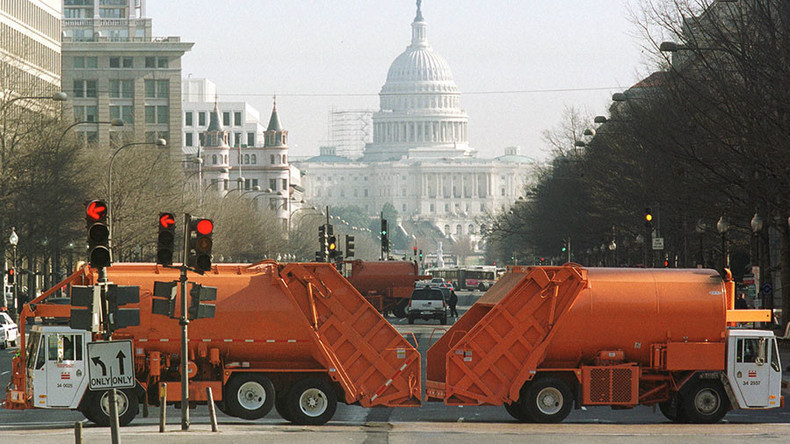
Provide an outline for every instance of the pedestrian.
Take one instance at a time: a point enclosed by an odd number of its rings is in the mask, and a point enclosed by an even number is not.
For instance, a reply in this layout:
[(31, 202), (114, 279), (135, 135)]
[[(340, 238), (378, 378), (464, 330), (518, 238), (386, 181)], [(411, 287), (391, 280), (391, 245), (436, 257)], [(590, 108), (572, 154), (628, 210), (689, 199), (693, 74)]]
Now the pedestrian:
[(741, 292), (742, 293), (739, 293), (735, 301), (735, 309), (748, 309), (749, 307), (745, 297), (745, 294)]
[(448, 304), (450, 308), (450, 315), (456, 317), (458, 317), (458, 313), (456, 309), (457, 301), (458, 303), (458, 298), (456, 294), (452, 288), (448, 299)]

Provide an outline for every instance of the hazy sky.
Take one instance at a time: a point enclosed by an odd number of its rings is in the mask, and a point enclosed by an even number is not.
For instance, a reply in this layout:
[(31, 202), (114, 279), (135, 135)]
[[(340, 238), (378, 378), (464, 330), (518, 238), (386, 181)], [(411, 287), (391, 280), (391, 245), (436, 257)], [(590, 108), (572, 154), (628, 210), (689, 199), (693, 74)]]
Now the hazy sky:
[[(196, 45), (183, 58), (183, 75), (209, 79), (217, 85), (220, 101), (247, 101), (261, 112), (264, 123), (268, 121), (273, 94), (277, 94), (281, 121), (288, 131), (292, 156), (318, 155), (319, 146), (326, 144), (329, 109), (378, 109), (378, 96), (391, 63), (409, 45), (416, 8), (415, 0), (228, 0), (147, 0), (147, 16), (153, 19), (153, 36), (177, 36)], [(547, 155), (542, 133), (561, 124), (564, 108), (573, 106), (594, 115), (605, 114), (612, 94), (630, 86), (646, 74), (641, 46), (643, 42), (628, 14), (628, 0), (424, 0), (421, 7), (428, 26), (428, 41), (436, 52), (447, 59), (462, 95), (462, 107), (468, 112), (470, 145), (478, 149), (480, 158), (501, 155), (505, 146), (520, 145), (523, 153), (543, 160)]]

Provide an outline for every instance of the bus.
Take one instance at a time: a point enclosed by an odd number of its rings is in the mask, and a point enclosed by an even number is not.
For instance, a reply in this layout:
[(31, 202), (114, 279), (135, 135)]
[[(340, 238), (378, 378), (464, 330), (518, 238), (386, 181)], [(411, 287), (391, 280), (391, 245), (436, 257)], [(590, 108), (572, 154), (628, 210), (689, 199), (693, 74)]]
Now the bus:
[(504, 273), (506, 269), (493, 266), (461, 266), (459, 267), (449, 267), (428, 269), (425, 273), (435, 278), (439, 277), (453, 284), (454, 289), (459, 290), (477, 290), (484, 291), (491, 287)]

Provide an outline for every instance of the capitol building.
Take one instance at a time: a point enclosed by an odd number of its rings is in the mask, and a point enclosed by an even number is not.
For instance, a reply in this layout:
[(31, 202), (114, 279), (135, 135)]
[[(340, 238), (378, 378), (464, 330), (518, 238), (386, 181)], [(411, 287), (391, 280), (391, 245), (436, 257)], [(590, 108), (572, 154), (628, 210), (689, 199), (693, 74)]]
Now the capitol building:
[(430, 47), (427, 37), (427, 26), (418, 1), (416, 17), (411, 25), (411, 44), (392, 62), (380, 94), (380, 109), (372, 115), (373, 135), (361, 157), (354, 159), (337, 155), (334, 147), (320, 147), (320, 155), (294, 163), (301, 170), (305, 201), (312, 205), (337, 207), (356, 206), (372, 217), (378, 217), (385, 204), (391, 203), (399, 214), (397, 226), (431, 252), (441, 240), (446, 245), (467, 238), (473, 249), (479, 251), (481, 247), (481, 232), (494, 214), (504, 211), (524, 194), (525, 186), (531, 182), (536, 164), (533, 159), (520, 155), (517, 147), (505, 147), (502, 156), (489, 159), (477, 158), (477, 152), (468, 142), (468, 116), (461, 106), (461, 93), (453, 78), (449, 63)]

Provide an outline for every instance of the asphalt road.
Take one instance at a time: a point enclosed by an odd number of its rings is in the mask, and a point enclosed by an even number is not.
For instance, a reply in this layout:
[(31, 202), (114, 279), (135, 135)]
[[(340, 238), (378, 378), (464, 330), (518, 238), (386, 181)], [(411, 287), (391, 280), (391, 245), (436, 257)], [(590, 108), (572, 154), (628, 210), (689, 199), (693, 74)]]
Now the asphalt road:
[[(478, 442), (486, 440), (497, 442), (519, 442), (526, 436), (548, 442), (577, 442), (581, 435), (587, 442), (612, 442), (631, 437), (652, 442), (682, 442), (684, 437), (697, 436), (704, 442), (741, 442), (749, 438), (790, 443), (790, 408), (766, 410), (737, 410), (729, 412), (721, 424), (701, 426), (672, 424), (656, 409), (645, 407), (622, 410), (598, 407), (573, 410), (568, 418), (560, 425), (519, 424), (501, 407), (452, 407), (437, 403), (427, 403), (420, 408), (384, 408), (368, 409), (340, 404), (333, 420), (327, 425), (315, 428), (291, 426), (273, 411), (265, 419), (248, 421), (226, 416), (217, 410), (220, 427), (224, 434), (221, 442), (249, 442), (248, 434), (293, 442), (315, 440), (318, 432), (323, 442), (446, 442), (449, 434), (458, 442)], [(18, 411), (0, 409), (0, 442), (70, 442), (73, 438), (72, 425), (77, 421), (84, 421), (86, 436), (106, 436), (104, 430), (86, 422), (80, 412), (38, 409)], [(448, 327), (438, 325), (437, 321), (418, 321), (410, 326), (405, 319), (388, 318), (402, 333), (413, 332), (424, 361), (425, 351)], [(158, 408), (152, 408), (148, 418), (138, 416), (124, 432), (124, 442), (173, 442), (173, 434), (168, 440), (158, 441)], [(207, 407), (202, 406), (191, 410), (192, 431), (205, 432), (210, 424)], [(10, 378), (11, 358), (16, 349), (0, 350), (0, 387), (6, 387)], [(180, 411), (170, 406), (167, 411), (168, 433), (179, 432)], [(480, 293), (469, 294), (461, 292), (458, 311), (462, 314)], [(190, 442), (213, 442), (210, 437), (205, 441), (188, 431)], [(784, 367), (790, 364), (790, 356), (785, 356)], [(790, 374), (785, 373), (785, 379), (790, 379)]]

